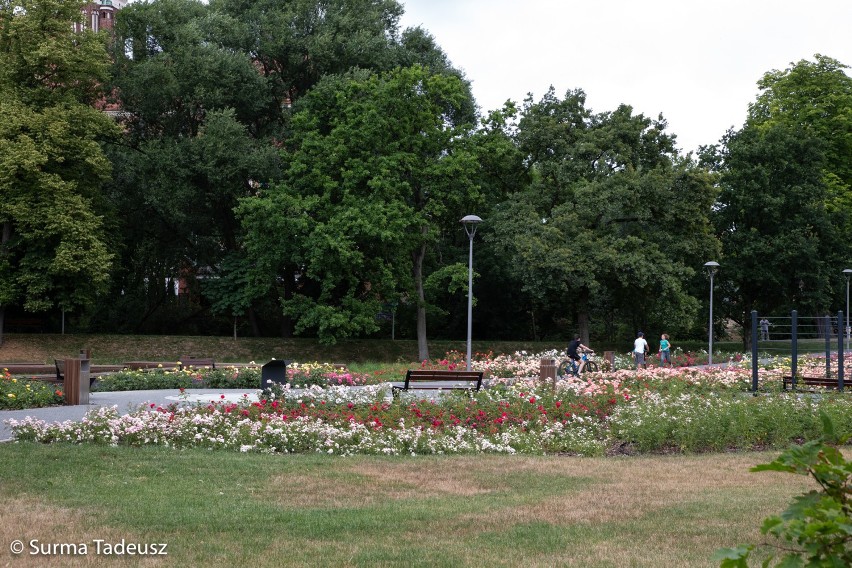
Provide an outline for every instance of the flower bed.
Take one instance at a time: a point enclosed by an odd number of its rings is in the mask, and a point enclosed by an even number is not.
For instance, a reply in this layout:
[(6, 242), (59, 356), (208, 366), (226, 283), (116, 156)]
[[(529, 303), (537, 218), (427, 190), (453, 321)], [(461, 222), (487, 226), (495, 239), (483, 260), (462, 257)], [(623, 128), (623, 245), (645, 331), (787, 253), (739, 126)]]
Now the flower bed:
[[(214, 388), (259, 389), (261, 380), (261, 366), (251, 363), (247, 366), (233, 366), (215, 369), (201, 368), (134, 370), (127, 369), (100, 377), (92, 389), (97, 392), (139, 390)], [(335, 367), (330, 364), (314, 363), (291, 363), (288, 367), (288, 381), (295, 387), (343, 385), (352, 386), (367, 384), (371, 379), (371, 375), (352, 373)]]
[(2, 369), (2, 375), (0, 375), (0, 410), (11, 410), (58, 405), (63, 403), (64, 397), (62, 389), (52, 384), (41, 381), (15, 378), (9, 373), (8, 369)]
[(493, 380), (490, 388), (470, 396), (459, 391), (424, 396), (412, 391), (392, 399), (388, 383), (356, 388), (317, 385), (295, 391), (290, 385), (267, 390), (262, 400), (184, 406), (146, 407), (121, 417), (115, 408), (92, 412), (80, 423), (48, 424), (32, 419), (10, 423), (18, 441), (96, 443), (131, 446), (153, 444), (177, 448), (195, 447), (276, 453), (315, 452), (338, 454), (426, 454), (490, 452), (509, 453), (596, 455), (618, 452), (694, 452), (778, 447), (819, 436), (821, 429), (817, 417), (822, 410), (833, 418), (839, 435), (852, 432), (852, 397), (844, 393), (807, 394), (782, 393), (772, 374), (761, 378), (768, 392), (749, 394), (750, 373), (743, 369), (658, 369), (591, 374), (558, 382), (556, 391), (536, 379), (517, 377)]

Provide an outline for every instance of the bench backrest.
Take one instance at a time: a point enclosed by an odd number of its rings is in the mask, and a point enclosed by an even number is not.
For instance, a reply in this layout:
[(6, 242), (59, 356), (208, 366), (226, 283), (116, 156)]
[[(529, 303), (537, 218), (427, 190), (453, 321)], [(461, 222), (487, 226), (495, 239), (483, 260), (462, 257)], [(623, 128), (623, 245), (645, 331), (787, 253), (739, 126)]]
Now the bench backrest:
[(460, 388), (473, 388), (476, 390), (480, 390), (482, 383), (483, 373), (474, 371), (458, 371), (418, 369), (416, 370), (408, 370), (406, 375), (405, 388), (408, 389), (412, 383), (419, 383), (438, 382), (453, 383)]
[[(795, 385), (818, 386), (836, 388), (839, 386), (839, 382), (838, 378), (827, 377), (823, 376), (818, 377), (812, 376), (798, 376), (795, 380)], [(784, 376), (784, 389), (788, 384), (793, 385), (793, 377), (789, 376)]]

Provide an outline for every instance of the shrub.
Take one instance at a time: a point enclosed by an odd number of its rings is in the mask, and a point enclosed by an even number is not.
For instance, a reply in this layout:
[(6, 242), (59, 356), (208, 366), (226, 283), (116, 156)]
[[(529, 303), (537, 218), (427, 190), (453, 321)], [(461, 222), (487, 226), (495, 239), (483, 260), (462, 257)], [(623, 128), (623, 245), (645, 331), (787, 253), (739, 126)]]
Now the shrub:
[(3, 374), (0, 380), (0, 410), (11, 410), (42, 407), (62, 404), (64, 400), (64, 395), (61, 387), (42, 381), (13, 378), (7, 369), (2, 369)]
[[(778, 471), (811, 476), (821, 488), (796, 497), (790, 507), (782, 515), (766, 518), (760, 531), (765, 535), (771, 535), (784, 543), (767, 545), (783, 552), (778, 566), (837, 567), (852, 567), (852, 489), (852, 462), (845, 459), (838, 446), (849, 440), (848, 436), (837, 437), (830, 416), (821, 413), (826, 438), (814, 440), (787, 450), (771, 463), (757, 465), (750, 471)], [(719, 550), (714, 557), (722, 568), (736, 568), (747, 567), (750, 554), (756, 548), (753, 544), (736, 548)], [(775, 558), (771, 554), (762, 566), (769, 566)]]

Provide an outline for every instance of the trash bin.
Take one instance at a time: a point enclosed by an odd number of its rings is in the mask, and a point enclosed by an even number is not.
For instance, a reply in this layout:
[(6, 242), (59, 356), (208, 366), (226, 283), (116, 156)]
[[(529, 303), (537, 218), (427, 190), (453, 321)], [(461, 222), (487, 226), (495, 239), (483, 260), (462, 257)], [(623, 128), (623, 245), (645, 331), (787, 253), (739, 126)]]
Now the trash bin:
[(260, 388), (265, 389), (270, 387), (272, 383), (283, 385), (287, 384), (288, 380), (287, 369), (287, 364), (291, 362), (287, 360), (277, 360), (273, 359), (273, 360), (265, 364), (261, 368), (261, 383)]
[(555, 359), (551, 358), (542, 358), (540, 361), (540, 379), (543, 381), (551, 380), (555, 388), (557, 369), (557, 363)]

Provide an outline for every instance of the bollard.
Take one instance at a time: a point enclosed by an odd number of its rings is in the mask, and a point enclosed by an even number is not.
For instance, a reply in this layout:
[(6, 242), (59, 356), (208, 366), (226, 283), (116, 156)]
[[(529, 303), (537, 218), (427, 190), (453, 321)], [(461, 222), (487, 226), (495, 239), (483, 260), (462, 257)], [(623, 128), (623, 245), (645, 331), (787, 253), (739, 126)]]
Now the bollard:
[(556, 380), (557, 364), (555, 359), (549, 358), (542, 358), (540, 361), (540, 379), (543, 381), (551, 380), (554, 388), (556, 387)]

